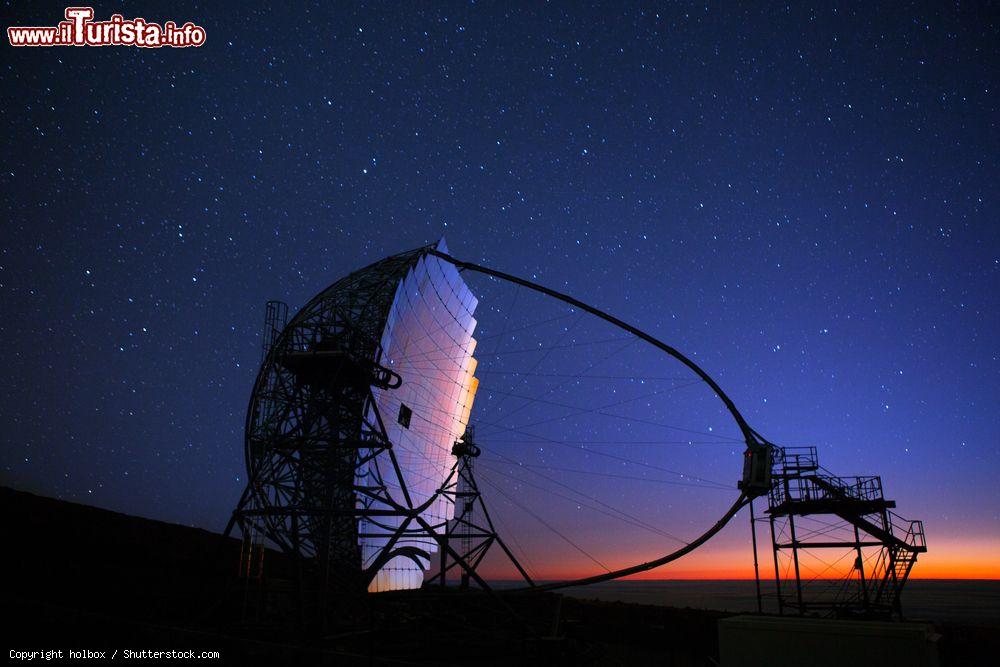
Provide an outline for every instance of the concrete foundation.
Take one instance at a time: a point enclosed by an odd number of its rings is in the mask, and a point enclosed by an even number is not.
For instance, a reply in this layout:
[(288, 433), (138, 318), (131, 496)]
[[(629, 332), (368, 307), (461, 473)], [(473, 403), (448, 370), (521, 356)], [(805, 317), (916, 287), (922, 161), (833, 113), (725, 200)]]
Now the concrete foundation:
[(910, 667), (938, 667), (938, 636), (930, 624), (916, 623), (759, 616), (744, 615), (719, 620), (720, 667), (801, 667), (806, 664), (815, 667), (839, 667), (847, 665), (876, 665), (883, 667), (898, 665)]

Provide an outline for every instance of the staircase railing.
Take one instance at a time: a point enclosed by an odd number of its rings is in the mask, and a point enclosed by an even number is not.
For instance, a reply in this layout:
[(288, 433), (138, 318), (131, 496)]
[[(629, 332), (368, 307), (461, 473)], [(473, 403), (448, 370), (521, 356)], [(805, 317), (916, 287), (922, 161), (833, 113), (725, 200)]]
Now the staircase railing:
[(891, 511), (888, 512), (891, 532), (912, 548), (913, 551), (926, 550), (926, 541), (922, 520), (908, 520)]
[(816, 470), (819, 466), (817, 449), (814, 445), (807, 447), (794, 447), (774, 448), (772, 464), (774, 475), (781, 477), (794, 476), (802, 473)]
[(772, 488), (770, 494), (770, 503), (772, 507), (787, 501), (800, 502), (805, 501), (838, 500), (878, 501), (884, 499), (881, 478), (877, 476), (841, 477), (817, 471), (804, 476), (788, 477), (784, 480), (779, 480)]
[[(891, 605), (895, 604), (917, 558), (917, 554), (926, 550), (926, 543), (923, 522), (919, 520), (908, 520), (891, 511), (888, 514), (888, 530), (905, 546), (888, 546), (881, 551), (870, 579), (871, 595), (874, 602), (885, 602)], [(889, 600), (885, 600), (887, 594)]]

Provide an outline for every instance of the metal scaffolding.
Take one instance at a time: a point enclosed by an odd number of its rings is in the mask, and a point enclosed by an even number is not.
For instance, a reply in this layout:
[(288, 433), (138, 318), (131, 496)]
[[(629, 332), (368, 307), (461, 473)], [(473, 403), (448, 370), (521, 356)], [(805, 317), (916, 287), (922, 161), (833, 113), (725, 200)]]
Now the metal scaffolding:
[(895, 502), (884, 497), (881, 478), (877, 476), (837, 476), (820, 466), (815, 446), (792, 448), (775, 448), (772, 476), (773, 484), (768, 494), (765, 516), (758, 519), (751, 511), (751, 520), (759, 609), (763, 608), (757, 559), (756, 522), (766, 521), (770, 528), (775, 576), (775, 596), (778, 613), (817, 614), (833, 616), (901, 616), (900, 595), (918, 555), (927, 551), (922, 521), (907, 521), (894, 512)]

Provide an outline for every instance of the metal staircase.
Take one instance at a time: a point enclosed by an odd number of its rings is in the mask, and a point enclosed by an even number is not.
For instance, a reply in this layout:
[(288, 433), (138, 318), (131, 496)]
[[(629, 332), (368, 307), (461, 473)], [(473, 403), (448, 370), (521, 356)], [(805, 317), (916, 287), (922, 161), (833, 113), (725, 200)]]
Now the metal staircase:
[(894, 537), (899, 534), (898, 542), (885, 549), (880, 553), (869, 582), (869, 596), (873, 604), (898, 608), (900, 593), (917, 559), (917, 555), (926, 551), (926, 544), (922, 521), (908, 521), (892, 511), (888, 512), (890, 528)]

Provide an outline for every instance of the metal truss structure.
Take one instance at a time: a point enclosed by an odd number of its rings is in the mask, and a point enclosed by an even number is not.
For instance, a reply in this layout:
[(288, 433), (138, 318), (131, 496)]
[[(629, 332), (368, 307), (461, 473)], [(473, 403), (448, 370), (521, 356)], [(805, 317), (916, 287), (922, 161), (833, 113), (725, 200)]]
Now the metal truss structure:
[(226, 531), (238, 524), (244, 537), (246, 559), (241, 571), (259, 574), (263, 550), (262, 537), (311, 565), (310, 580), (324, 589), (363, 591), (366, 575), (361, 571), (356, 517), (405, 511), (380, 491), (377, 478), (362, 486), (354, 477), (361, 464), (392, 448), (372, 398), (372, 387), (398, 385), (399, 376), (371, 361), (377, 357), (380, 332), (371, 324), (379, 314), (369, 312), (386, 301), (388, 291), (396, 289), (392, 277), (404, 269), (407, 260), (401, 258), (381, 265), (379, 271), (355, 272), (322, 293), (287, 324), (275, 320), (276, 313), (288, 313), (283, 305), (269, 303), (263, 369), (258, 378), (247, 418), (245, 450), (248, 482)]
[[(775, 448), (772, 488), (767, 495), (768, 504), (764, 519), (751, 518), (754, 540), (754, 560), (757, 565), (755, 522), (767, 521), (770, 527), (775, 575), (775, 594), (779, 613), (816, 614), (835, 616), (901, 616), (900, 595), (919, 554), (927, 550), (922, 522), (903, 519), (893, 511), (895, 502), (884, 497), (881, 478), (877, 476), (845, 477), (834, 475), (819, 465), (815, 447)], [(758, 604), (761, 599), (758, 569)]]
[(458, 461), (456, 480), (441, 490), (455, 504), (454, 519), (444, 526), (441, 532), (446, 547), (440, 550), (440, 570), (426, 583), (446, 586), (449, 572), (460, 569), (460, 588), (469, 588), (470, 578), (469, 567), (473, 571), (477, 568), (493, 545), (497, 545), (515, 567), (527, 585), (533, 586), (534, 582), (497, 532), (490, 516), (475, 478), (474, 463), (481, 453), (480, 447), (476, 444), (474, 427), (468, 427), (464, 438), (456, 443), (452, 451)]

